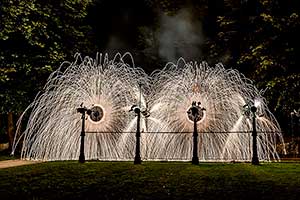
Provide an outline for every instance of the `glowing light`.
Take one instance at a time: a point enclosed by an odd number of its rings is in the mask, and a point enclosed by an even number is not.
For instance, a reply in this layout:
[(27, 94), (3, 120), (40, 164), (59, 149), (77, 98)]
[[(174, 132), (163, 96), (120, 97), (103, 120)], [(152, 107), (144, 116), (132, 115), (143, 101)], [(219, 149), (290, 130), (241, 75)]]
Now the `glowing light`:
[(258, 108), (261, 104), (261, 103), (260, 99), (255, 99), (254, 102), (254, 106)]

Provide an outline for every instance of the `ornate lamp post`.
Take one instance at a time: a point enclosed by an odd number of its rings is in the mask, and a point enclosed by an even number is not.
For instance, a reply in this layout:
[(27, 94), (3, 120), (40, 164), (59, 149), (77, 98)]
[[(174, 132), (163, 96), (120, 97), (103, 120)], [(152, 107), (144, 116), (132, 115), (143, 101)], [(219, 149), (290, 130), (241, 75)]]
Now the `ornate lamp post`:
[(135, 153), (134, 164), (141, 164), (142, 160), (141, 162), (140, 149), (140, 139), (141, 135), (140, 128), (140, 123), (141, 111), (139, 107), (135, 105), (133, 105), (130, 110), (130, 111), (134, 111), (132, 112), (136, 113), (137, 117), (137, 121), (136, 138), (136, 144)]
[(140, 139), (141, 135), (140, 126), (141, 114), (146, 118), (150, 116), (150, 114), (147, 110), (143, 111), (141, 111), (140, 107), (136, 106), (138, 105), (133, 105), (130, 110), (131, 111), (132, 111), (136, 114), (137, 118), (137, 122), (136, 137), (136, 144), (135, 153), (134, 164), (141, 164), (142, 160), (141, 161), (140, 150)]
[(252, 149), (253, 154), (252, 157), (252, 164), (255, 165), (259, 165), (259, 162), (257, 150), (257, 138), (256, 121), (256, 115), (257, 107), (253, 106), (250, 109), (252, 113), (252, 130), (253, 128), (252, 133), (253, 140), (252, 144), (253, 142)]
[(198, 149), (198, 138), (197, 123), (196, 119), (194, 119), (194, 124), (193, 139), (193, 151), (192, 164), (198, 165), (199, 164)]
[(140, 150), (140, 138), (141, 136), (140, 127), (141, 109), (140, 110), (141, 104), (142, 93), (141, 90), (142, 85), (141, 83), (137, 84), (139, 85), (139, 106), (135, 105), (132, 106), (130, 110), (131, 111), (133, 111), (137, 116), (137, 121), (136, 138), (136, 144), (135, 153), (134, 164), (141, 164), (142, 160), (141, 161)]
[(85, 117), (86, 113), (90, 114), (91, 110), (90, 110), (85, 107), (79, 107), (81, 108), (77, 108), (77, 112), (81, 113), (82, 115), (81, 117), (82, 121), (82, 125), (81, 134), (80, 151), (79, 161), (80, 163), (84, 163), (85, 161), (84, 149), (84, 145), (85, 129)]
[(199, 101), (197, 106), (196, 103), (196, 102), (192, 102), (192, 105), (187, 112), (188, 113), (188, 117), (192, 122), (193, 120), (193, 149), (192, 164), (198, 165), (199, 164), (198, 149), (198, 137), (197, 122), (201, 120), (202, 119), (204, 114), (203, 112), (205, 109), (206, 108), (201, 108), (201, 104)]
[(259, 102), (253, 103), (255, 104), (251, 106), (248, 104), (244, 105), (244, 114), (249, 117), (252, 112), (252, 158), (251, 163), (254, 165), (259, 165), (259, 162), (257, 148), (257, 138), (256, 121), (256, 117), (257, 107), (259, 104)]
[(133, 105), (129, 111), (133, 111), (136, 115), (137, 117), (137, 121), (136, 138), (136, 144), (135, 153), (134, 164), (141, 164), (142, 160), (141, 161), (140, 148), (140, 141), (141, 135), (140, 126), (141, 114), (146, 118), (147, 118), (151, 115), (150, 114), (147, 109), (147, 108), (143, 111), (141, 110), (142, 88), (141, 90), (142, 85), (143, 84), (139, 83), (139, 89), (140, 93), (139, 98), (139, 105)]
[(92, 105), (94, 106), (90, 109), (85, 108), (87, 107), (82, 107), (83, 104), (81, 104), (81, 107), (76, 109), (78, 113), (80, 113), (83, 115), (81, 116), (82, 122), (81, 134), (80, 147), (80, 152), (79, 161), (80, 163), (84, 163), (85, 162), (84, 147), (85, 130), (85, 126), (86, 114), (89, 115), (89, 119), (95, 123), (96, 123), (100, 122), (103, 118), (104, 114), (103, 108), (99, 105)]

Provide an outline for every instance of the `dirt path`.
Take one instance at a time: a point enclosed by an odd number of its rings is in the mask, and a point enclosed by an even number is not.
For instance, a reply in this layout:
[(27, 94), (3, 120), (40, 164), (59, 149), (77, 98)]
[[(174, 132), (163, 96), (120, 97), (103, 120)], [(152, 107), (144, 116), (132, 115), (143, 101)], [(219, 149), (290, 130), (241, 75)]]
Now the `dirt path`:
[(41, 163), (43, 161), (30, 161), (22, 160), (16, 159), (18, 160), (10, 160), (0, 161), (0, 169), (14, 167), (26, 165)]

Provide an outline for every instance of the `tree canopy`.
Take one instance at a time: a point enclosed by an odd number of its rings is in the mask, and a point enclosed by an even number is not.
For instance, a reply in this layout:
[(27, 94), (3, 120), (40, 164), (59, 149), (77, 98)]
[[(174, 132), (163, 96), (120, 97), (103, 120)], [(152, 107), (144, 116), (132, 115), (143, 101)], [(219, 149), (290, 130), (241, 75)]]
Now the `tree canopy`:
[(55, 0), (57, 1), (26, 0), (22, 1), (12, 0), (5, 0), (0, 3), (0, 11), (1, 15), (0, 26), (0, 82), (1, 86), (0, 99), (2, 103), (0, 107), (0, 112), (6, 112), (10, 111), (19, 112), (25, 108), (44, 84), (50, 72), (57, 68), (63, 60), (79, 51), (89, 53), (92, 49), (92, 41), (89, 40), (91, 28), (85, 22), (88, 7), (91, 3), (89, 0), (77, 1), (68, 0), (64, 1)]
[(223, 62), (227, 67), (236, 68), (253, 80), (256, 86), (264, 91), (272, 111), (283, 117), (288, 116), (290, 112), (300, 107), (299, 92), (299, 47), (298, 41), (299, 33), (299, 1), (295, 0), (288, 1), (280, 0), (198, 0), (142, 0), (123, 1), (111, 0), (27, 0), (22, 1), (12, 0), (1, 0), (0, 5), (0, 79), (0, 112), (20, 112), (24, 110), (42, 88), (51, 72), (56, 69), (65, 60), (71, 60), (76, 51), (86, 55), (94, 56), (97, 51), (104, 52), (132, 52), (138, 65), (143, 68), (149, 73), (157, 68), (163, 67), (166, 62), (181, 56), (191, 60), (206, 60), (212, 64)]
[[(300, 27), (299, 4), (294, 1), (290, 1), (290, 5), (281, 1), (262, 0), (258, 1), (254, 11), (255, 15), (243, 15), (243, 13), (234, 13), (230, 15), (217, 17), (217, 29), (216, 36), (212, 40), (208, 41), (209, 56), (211, 60), (216, 60), (221, 58), (221, 61), (237, 68), (249, 78), (251, 78), (259, 89), (265, 90), (265, 95), (272, 111), (277, 113), (277, 117), (282, 118), (281, 121), (285, 121), (292, 111), (300, 108), (300, 84), (299, 61), (297, 57), (299, 53), (298, 35), (300, 35)], [(282, 123), (285, 127), (288, 123)]]

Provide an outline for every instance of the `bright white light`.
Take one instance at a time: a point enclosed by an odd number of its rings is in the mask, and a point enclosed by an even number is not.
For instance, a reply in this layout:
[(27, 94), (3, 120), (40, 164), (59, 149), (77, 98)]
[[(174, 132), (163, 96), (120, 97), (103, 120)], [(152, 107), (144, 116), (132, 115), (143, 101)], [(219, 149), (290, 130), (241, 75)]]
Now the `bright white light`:
[(261, 104), (261, 100), (259, 99), (255, 99), (254, 101), (254, 105), (257, 109)]

